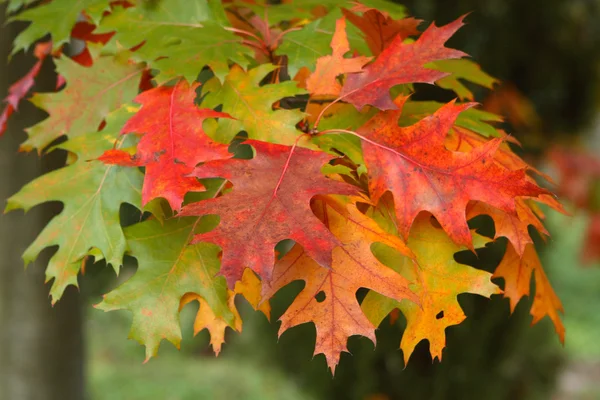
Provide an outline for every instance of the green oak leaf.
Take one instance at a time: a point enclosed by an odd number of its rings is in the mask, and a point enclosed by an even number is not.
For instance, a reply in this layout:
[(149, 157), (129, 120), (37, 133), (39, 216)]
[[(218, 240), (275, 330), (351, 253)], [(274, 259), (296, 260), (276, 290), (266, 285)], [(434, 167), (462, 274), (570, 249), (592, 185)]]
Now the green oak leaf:
[(407, 17), (407, 12), (406, 7), (394, 1), (388, 0), (358, 0), (358, 2), (366, 6), (380, 10), (390, 15), (394, 19), (399, 19)]
[(168, 1), (142, 3), (136, 7), (124, 9), (118, 8), (103, 20), (98, 32), (116, 31), (113, 40), (128, 48), (144, 44), (131, 55), (134, 59), (145, 62), (159, 72), (156, 78), (157, 82), (161, 84), (177, 77), (183, 77), (189, 81), (195, 81), (203, 66), (209, 66), (217, 77), (223, 78), (227, 73), (230, 60), (244, 67), (248, 65), (250, 59), (245, 56), (252, 56), (252, 50), (241, 43), (241, 39), (225, 29), (228, 24), (225, 14), (220, 2), (201, 0), (170, 0)]
[[(330, 107), (321, 120), (319, 124), (319, 130), (324, 131), (330, 129), (341, 129), (355, 131), (361, 126), (365, 124), (377, 111), (375, 108), (367, 107), (362, 112), (357, 110), (353, 105), (344, 103), (337, 103)], [(360, 139), (354, 135), (338, 132), (316, 136), (311, 139), (323, 150), (337, 154), (334, 149), (346, 155), (351, 161), (357, 165), (364, 165), (363, 153)]]
[(0, 0), (0, 4), (4, 3), (8, 3), (7, 8), (7, 13), (12, 13), (17, 11), (23, 7), (28, 6), (36, 2), (38, 0)]
[[(194, 234), (204, 231), (215, 225), (215, 217), (201, 218), (185, 218), (167, 219), (162, 223), (153, 218), (125, 229), (129, 253), (138, 259), (138, 269), (132, 277), (116, 289), (105, 295), (102, 302), (95, 307), (105, 311), (124, 309), (133, 312), (133, 319), (130, 337), (146, 347), (146, 360), (157, 354), (161, 340), (166, 339), (178, 347), (182, 338), (179, 317), (180, 304), (183, 296), (189, 293), (197, 294), (203, 298), (216, 316), (234, 329), (235, 317), (228, 303), (228, 297), (226, 281), (222, 276), (216, 276), (220, 268), (219, 254), (221, 250), (218, 246), (208, 243), (189, 244)], [(216, 188), (207, 185), (208, 191), (213, 195)]]
[(468, 59), (451, 59), (449, 60), (441, 60), (431, 63), (425, 66), (437, 70), (450, 73), (450, 75), (441, 79), (436, 82), (437, 85), (445, 89), (452, 90), (458, 95), (461, 100), (467, 100), (474, 101), (474, 94), (460, 81), (463, 80), (491, 89), (498, 80), (483, 71), (478, 64)]
[[(105, 10), (110, 10), (110, 6), (111, 0), (54, 0), (26, 10), (10, 18), (10, 21), (30, 21), (31, 23), (25, 30), (18, 35), (14, 42), (13, 54), (23, 49), (26, 50), (36, 41), (49, 34), (51, 35), (53, 44), (53, 49), (57, 50), (65, 43), (69, 42), (71, 30), (83, 11), (97, 24)], [(17, 2), (13, 5), (11, 1), (11, 9), (32, 3), (28, 0)]]
[[(291, 19), (303, 19), (312, 20), (314, 17), (313, 11), (317, 8), (322, 9), (323, 7), (328, 11), (337, 10), (341, 7), (350, 8), (354, 4), (349, 0), (297, 0), (282, 2), (278, 4), (269, 4), (269, 1), (255, 1), (251, 4), (244, 3), (245, 6), (253, 10), (258, 16), (262, 16), (266, 15), (270, 25), (277, 24), (283, 21), (288, 21)], [(406, 15), (405, 7), (388, 0), (363, 0), (358, 2), (370, 7), (384, 10), (395, 19), (402, 18)]]
[(126, 52), (115, 57), (107, 56), (97, 58), (92, 67), (84, 67), (65, 57), (54, 60), (57, 67), (57, 72), (65, 78), (67, 83), (65, 88), (57, 93), (35, 93), (30, 101), (38, 107), (43, 109), (50, 114), (48, 118), (26, 130), (29, 137), (21, 146), (21, 150), (29, 151), (35, 148), (39, 151), (59, 137), (63, 135), (73, 138), (86, 134), (98, 128), (103, 119), (112, 111), (117, 109), (122, 105), (133, 100), (138, 91), (138, 85), (143, 66), (127, 63)]
[[(470, 108), (459, 115), (455, 123), (456, 125), (472, 131), (487, 137), (501, 137), (500, 132), (493, 126), (487, 122), (500, 122), (504, 121), (501, 117), (495, 114), (474, 108)], [(416, 122), (432, 114), (444, 104), (433, 101), (407, 101), (403, 108), (401, 117), (399, 122), (401, 126), (407, 126)]]
[(46, 282), (54, 279), (50, 292), (54, 304), (61, 296), (68, 285), (77, 285), (77, 276), (81, 268), (83, 258), (87, 255), (101, 253), (103, 258), (116, 269), (121, 265), (126, 246), (126, 240), (120, 224), (120, 208), (123, 203), (129, 203), (141, 209), (141, 191), (143, 176), (138, 169), (106, 165), (99, 161), (94, 160), (105, 151), (113, 148), (123, 124), (134, 114), (125, 109), (121, 109), (109, 115), (107, 125), (104, 130), (76, 138), (56, 146), (74, 154), (78, 158), (72, 164), (44, 175), (26, 185), (16, 194), (9, 198), (6, 210), (22, 209), (26, 211), (37, 205), (52, 201), (61, 201), (64, 205), (62, 212), (52, 219), (23, 255), (26, 264), (34, 261), (43, 249), (57, 245), (58, 249), (49, 262), (46, 272)]
[(304, 117), (304, 113), (299, 110), (291, 110), (285, 109), (273, 110), (273, 104), (281, 99), (307, 93), (302, 89), (298, 88), (296, 82), (290, 81), (273, 84), (259, 85), (265, 76), (277, 68), (275, 65), (264, 64), (245, 72), (238, 65), (233, 66), (222, 84), (215, 77), (202, 86), (203, 93), (207, 93), (202, 102), (202, 107), (215, 108), (222, 104), (222, 111), (231, 114), (235, 119), (220, 119), (213, 138), (221, 143), (229, 143), (240, 131), (246, 131), (249, 138), (279, 144), (292, 145), (302, 133), (294, 126)]

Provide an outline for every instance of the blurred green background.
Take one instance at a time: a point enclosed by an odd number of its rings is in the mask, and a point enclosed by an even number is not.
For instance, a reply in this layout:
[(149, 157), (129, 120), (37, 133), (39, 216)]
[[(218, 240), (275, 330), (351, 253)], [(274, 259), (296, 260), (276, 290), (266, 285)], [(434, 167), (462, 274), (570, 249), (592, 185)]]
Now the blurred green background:
[[(13, 393), (6, 400), (53, 399), (131, 400), (142, 399), (369, 399), (600, 399), (600, 265), (580, 266), (582, 240), (589, 219), (585, 212), (571, 208), (572, 217), (549, 213), (547, 223), (552, 236), (547, 244), (540, 243), (544, 265), (554, 288), (564, 304), (567, 339), (563, 349), (547, 319), (530, 328), (529, 299), (523, 300), (510, 316), (507, 301), (496, 295), (491, 301), (464, 294), (459, 298), (469, 317), (463, 324), (447, 329), (448, 341), (442, 364), (430, 361), (427, 342), (420, 343), (406, 368), (399, 348), (403, 319), (392, 325), (386, 320), (378, 331), (377, 349), (365, 338), (353, 337), (348, 345), (352, 354), (343, 355), (335, 377), (331, 377), (322, 355), (312, 357), (315, 335), (313, 325), (302, 325), (277, 338), (278, 318), (302, 285), (291, 285), (274, 298), (272, 324), (241, 300), (244, 329), (242, 335), (229, 331), (222, 354), (216, 359), (210, 350), (206, 331), (192, 338), (193, 304), (182, 310), (184, 339), (181, 352), (164, 342), (158, 357), (143, 365), (144, 351), (136, 342), (126, 340), (131, 320), (126, 312), (104, 313), (93, 308), (100, 295), (136, 271), (133, 259), (118, 278), (102, 265), (88, 266), (79, 292), (72, 287), (55, 308), (50, 308), (43, 280), (44, 259), (22, 272), (20, 254), (58, 206), (52, 204), (29, 215), (13, 214), (0, 217), (0, 394)], [(449, 44), (472, 55), (486, 71), (517, 88), (534, 106), (541, 122), (505, 127), (524, 143), (527, 159), (542, 168), (547, 168), (543, 154), (554, 143), (583, 143), (600, 157), (600, 0), (415, 0), (402, 2), (413, 16), (443, 24), (469, 11), (468, 23)], [(0, 195), (5, 199), (39, 172), (60, 165), (61, 159), (38, 160), (35, 155), (17, 155), (16, 148), (24, 136), (23, 129), (42, 117), (30, 105), (24, 105), (11, 122), (7, 135), (0, 140)], [(33, 61), (26, 55), (17, 55), (8, 65), (3, 61), (0, 66), (0, 97), (5, 95), (8, 83), (17, 79)], [(501, 242), (481, 252), (479, 260), (469, 254), (458, 255), (476, 267), (493, 270), (505, 243)], [(23, 26), (12, 24), (0, 28), (1, 60), (7, 60), (11, 39)], [(448, 101), (453, 96), (435, 87), (422, 87), (424, 98)], [(37, 85), (38, 90), (51, 85), (51, 65), (47, 65), (48, 72)], [(489, 93), (478, 91), (478, 100), (484, 101)]]

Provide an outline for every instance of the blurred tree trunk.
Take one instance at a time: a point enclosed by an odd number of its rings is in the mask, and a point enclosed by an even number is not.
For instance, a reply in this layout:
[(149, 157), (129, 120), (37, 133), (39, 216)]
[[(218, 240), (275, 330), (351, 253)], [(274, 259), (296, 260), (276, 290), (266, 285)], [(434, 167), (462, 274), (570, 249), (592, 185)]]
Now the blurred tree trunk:
[[(78, 400), (84, 398), (82, 320), (78, 292), (71, 287), (60, 302), (52, 309), (48, 295), (48, 288), (44, 283), (44, 268), (47, 255), (43, 255), (25, 271), (21, 255), (24, 250), (40, 231), (51, 216), (47, 208), (31, 210), (24, 218), (23, 213), (15, 212), (0, 217), (0, 400)], [(0, 141), (0, 196), (3, 208), (6, 199), (43, 171), (58, 165), (59, 160), (39, 160), (36, 154), (18, 153), (18, 147), (25, 137), (23, 127), (30, 126), (44, 117), (29, 104), (24, 104), (11, 120), (8, 131)], [(33, 64), (33, 57), (18, 55), (12, 60), (10, 71), (5, 63), (11, 48), (11, 42), (17, 32), (16, 23), (0, 27), (0, 97), (5, 96), (9, 83), (13, 82)], [(42, 85), (50, 89), (55, 81), (50, 66), (46, 65), (42, 74)], [(0, 6), (0, 25), (4, 24), (5, 16), (4, 7)]]

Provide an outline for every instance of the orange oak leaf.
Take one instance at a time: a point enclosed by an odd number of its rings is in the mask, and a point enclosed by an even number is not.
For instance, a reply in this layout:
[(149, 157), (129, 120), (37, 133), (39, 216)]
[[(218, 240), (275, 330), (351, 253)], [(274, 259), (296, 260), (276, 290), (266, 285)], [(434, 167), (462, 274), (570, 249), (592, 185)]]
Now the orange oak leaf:
[[(415, 255), (415, 260), (388, 253), (388, 249), (377, 249), (376, 254), (379, 258), (389, 260), (389, 265), (414, 283), (411, 287), (420, 298), (420, 306), (406, 301), (399, 302), (384, 297), (372, 292), (368, 293), (361, 306), (371, 322), (377, 327), (389, 313), (398, 308), (408, 321), (400, 345), (407, 363), (416, 345), (423, 340), (428, 340), (432, 358), (442, 360), (442, 352), (446, 344), (445, 329), (450, 326), (460, 324), (466, 317), (456, 297), (462, 293), (471, 293), (486, 297), (502, 292), (491, 280), (492, 274), (454, 261), (454, 254), (466, 248), (458, 246), (440, 229), (433, 225), (430, 214), (421, 214), (416, 220), (407, 243), (408, 247)], [(478, 247), (482, 247), (489, 239), (476, 235)]]
[[(332, 263), (326, 267), (319, 265), (298, 244), (275, 265), (272, 278), (263, 283), (263, 296), (268, 299), (274, 295), (279, 289), (296, 280), (303, 280), (307, 284), (280, 319), (282, 323), (279, 331), (280, 335), (288, 329), (301, 324), (311, 322), (315, 324), (317, 335), (314, 355), (324, 353), (328, 364), (334, 374), (342, 352), (348, 352), (346, 345), (349, 337), (353, 335), (363, 335), (375, 343), (375, 326), (371, 324), (362, 311), (356, 297), (357, 290), (362, 287), (369, 288), (381, 294), (399, 301), (408, 300), (418, 302), (418, 298), (408, 289), (409, 281), (377, 260), (370, 249), (373, 242), (381, 242), (407, 255), (413, 255), (398, 237), (386, 233), (371, 219), (360, 212), (355, 205), (335, 197), (320, 197), (314, 204), (314, 211), (340, 241), (340, 245), (334, 249)], [(324, 295), (324, 300), (318, 300), (318, 294)]]
[(18, 106), (20, 102), (28, 93), (34, 85), (34, 81), (38, 74), (47, 55), (49, 55), (52, 49), (52, 41), (36, 43), (34, 54), (38, 61), (34, 65), (23, 77), (9, 87), (8, 95), (4, 100), (6, 105), (0, 116), (0, 136), (2, 136), (6, 130), (8, 119), (13, 113), (18, 110)]
[(228, 295), (227, 304), (229, 308), (234, 316), (233, 326), (227, 323), (225, 319), (216, 315), (205, 300), (199, 295), (195, 293), (188, 293), (183, 296), (181, 300), (180, 310), (187, 304), (193, 301), (199, 301), (199, 308), (193, 325), (194, 335), (205, 329), (209, 330), (210, 336), (210, 343), (216, 356), (218, 356), (221, 351), (223, 343), (225, 343), (225, 331), (228, 326), (239, 332), (242, 330), (242, 321), (234, 302), (235, 298), (235, 293), (228, 291)]
[(433, 24), (413, 43), (404, 43), (401, 35), (397, 35), (388, 47), (384, 49), (374, 62), (366, 67), (362, 73), (349, 75), (339, 96), (359, 109), (368, 104), (372, 105), (382, 110), (396, 109), (397, 105), (390, 98), (389, 90), (396, 85), (408, 83), (432, 83), (448, 75), (449, 74), (424, 67), (424, 65), (437, 60), (454, 59), (466, 56), (462, 51), (446, 48), (444, 44), (463, 24), (464, 16), (455, 21), (440, 28)]
[(180, 310), (188, 303), (194, 301), (199, 301), (199, 308), (194, 321), (194, 336), (204, 329), (208, 330), (210, 334), (210, 342), (214, 352), (218, 356), (225, 341), (225, 331), (228, 326), (237, 331), (242, 332), (242, 320), (238, 310), (235, 304), (235, 298), (238, 294), (243, 295), (255, 310), (261, 310), (269, 320), (271, 307), (268, 301), (261, 301), (261, 292), (262, 286), (261, 282), (250, 269), (246, 269), (244, 273), (241, 281), (237, 282), (234, 291), (228, 290), (227, 295), (227, 305), (234, 317), (233, 324), (228, 323), (225, 317), (215, 315), (215, 314), (203, 297), (195, 293), (187, 293), (181, 300)]
[(194, 242), (212, 242), (224, 249), (220, 274), (225, 276), (231, 289), (241, 277), (245, 267), (249, 267), (263, 279), (270, 279), (275, 258), (274, 247), (281, 240), (292, 239), (301, 244), (310, 255), (322, 265), (331, 265), (331, 252), (338, 242), (312, 212), (310, 205), (311, 198), (318, 194), (356, 194), (358, 189), (350, 185), (327, 178), (321, 173), (321, 167), (332, 158), (326, 154), (302, 148), (271, 144), (253, 140), (245, 141), (256, 149), (256, 155), (252, 160), (233, 159), (208, 162), (195, 169), (194, 175), (199, 178), (223, 177), (233, 183), (233, 191), (217, 198), (194, 203), (184, 207), (179, 215), (195, 215), (216, 214), (220, 216), (220, 222), (216, 229), (196, 236)]
[[(508, 213), (516, 214), (515, 198), (519, 196), (536, 197), (547, 192), (529, 179), (525, 169), (511, 171), (494, 163), (494, 156), (503, 140), (499, 138), (493, 139), (467, 153), (449, 151), (444, 144), (445, 138), (460, 112), (470, 108), (472, 104), (458, 105), (452, 102), (445, 105), (430, 116), (408, 127), (399, 127), (397, 122), (402, 110), (379, 113), (357, 131), (365, 137), (362, 146), (369, 179), (369, 187), (372, 198), (376, 203), (387, 190), (391, 191), (394, 197), (396, 215), (399, 225), (399, 233), (407, 239), (412, 223), (420, 211), (428, 211), (432, 213), (453, 240), (472, 249), (471, 237), (466, 218), (466, 207), (470, 200), (481, 201)], [(398, 107), (402, 108), (405, 97), (397, 100)]]
[(519, 198), (515, 199), (516, 210), (516, 214), (508, 213), (488, 205), (484, 203), (478, 202), (468, 211), (467, 218), (470, 219), (479, 215), (488, 215), (493, 219), (495, 226), (495, 238), (506, 237), (511, 243), (519, 255), (523, 257), (527, 244), (534, 244), (527, 228), (532, 225), (542, 234), (549, 237), (549, 233), (545, 228), (543, 224), (524, 198)]
[(191, 191), (203, 191), (204, 187), (196, 178), (188, 176), (199, 162), (228, 158), (232, 156), (228, 151), (228, 146), (214, 141), (203, 131), (202, 122), (208, 118), (231, 118), (228, 114), (214, 111), (210, 109), (201, 109), (194, 104), (197, 85), (190, 86), (184, 79), (173, 87), (161, 86), (139, 94), (135, 100), (143, 106), (125, 125), (122, 130), (123, 133), (137, 133), (143, 135), (137, 147), (137, 152), (133, 157), (123, 150), (112, 150), (105, 153), (100, 159), (107, 164), (115, 164), (127, 166), (145, 166), (146, 170), (142, 194), (142, 200), (144, 205), (154, 198), (161, 197), (166, 199), (173, 210), (179, 210), (185, 194)]
[(271, 307), (269, 302), (263, 299), (261, 292), (262, 288), (262, 282), (250, 268), (246, 268), (240, 281), (236, 282), (234, 290), (235, 294), (241, 294), (255, 310), (259, 310), (270, 320)]
[(336, 77), (343, 74), (360, 72), (363, 66), (371, 60), (371, 57), (366, 57), (362, 56), (351, 58), (344, 58), (344, 54), (351, 50), (346, 33), (346, 19), (342, 17), (336, 21), (336, 28), (331, 43), (332, 55), (320, 57), (317, 61), (315, 72), (310, 75), (306, 82), (306, 87), (312, 95), (327, 95), (338, 96), (342, 88)]
[(419, 32), (417, 28), (422, 21), (414, 18), (406, 18), (395, 20), (378, 10), (371, 8), (364, 8), (362, 17), (346, 9), (341, 9), (344, 16), (354, 25), (362, 31), (366, 42), (373, 55), (378, 56), (398, 35), (401, 42), (410, 36), (417, 35)]
[(530, 292), (531, 277), (533, 272), (535, 278), (536, 286), (536, 291), (530, 313), (533, 317), (533, 325), (541, 320), (544, 316), (548, 315), (552, 321), (561, 342), (564, 344), (565, 330), (558, 312), (565, 313), (560, 300), (555, 293), (543, 269), (536, 251), (533, 244), (528, 244), (522, 257), (518, 255), (513, 246), (509, 244), (503, 259), (494, 274), (494, 277), (503, 278), (505, 282), (504, 296), (508, 298), (510, 302), (511, 313), (515, 310), (516, 305), (523, 296), (528, 296)]

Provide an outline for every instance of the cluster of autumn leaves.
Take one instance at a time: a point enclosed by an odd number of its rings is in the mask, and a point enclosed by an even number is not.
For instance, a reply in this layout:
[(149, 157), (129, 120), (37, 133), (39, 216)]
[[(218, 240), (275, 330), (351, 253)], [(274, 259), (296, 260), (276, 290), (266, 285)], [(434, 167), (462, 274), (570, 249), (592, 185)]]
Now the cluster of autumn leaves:
[[(432, 25), (419, 35), (417, 19), (405, 18), (401, 7), (378, 0), (351, 1), (286, 1), (273, 6), (243, 0), (222, 2), (175, 0), (163, 2), (88, 0), (54, 0), (16, 14), (15, 19), (33, 21), (14, 43), (16, 52), (50, 32), (53, 41), (38, 44), (40, 62), (51, 53), (58, 72), (60, 91), (34, 94), (31, 101), (48, 112), (49, 117), (30, 129), (23, 150), (64, 149), (70, 154), (65, 167), (36, 179), (8, 200), (7, 210), (26, 209), (47, 201), (61, 201), (65, 206), (24, 253), (25, 262), (33, 261), (44, 247), (58, 246), (46, 270), (54, 303), (69, 285), (74, 285), (87, 258), (104, 259), (118, 271), (127, 252), (138, 260), (138, 270), (130, 279), (104, 296), (100, 310), (127, 309), (134, 315), (131, 336), (146, 346), (147, 359), (156, 354), (162, 338), (180, 345), (179, 309), (195, 300), (201, 303), (193, 329), (209, 329), (214, 350), (219, 353), (227, 327), (240, 331), (243, 325), (234, 300), (240, 294), (269, 318), (271, 297), (290, 282), (302, 279), (306, 285), (281, 317), (281, 332), (303, 323), (314, 323), (317, 334), (315, 354), (323, 353), (333, 371), (351, 335), (363, 335), (375, 342), (375, 329), (390, 312), (398, 308), (408, 320), (400, 345), (407, 361), (418, 342), (428, 339), (432, 356), (442, 359), (446, 328), (465, 320), (456, 296), (464, 292), (487, 296), (504, 293), (512, 308), (529, 292), (532, 275), (537, 285), (531, 312), (535, 321), (549, 315), (562, 341), (565, 333), (558, 313), (563, 310), (542, 268), (528, 230), (530, 225), (546, 236), (540, 203), (562, 211), (552, 194), (538, 185), (533, 176), (544, 177), (518, 157), (508, 145), (516, 141), (488, 123), (498, 118), (474, 108), (475, 104), (453, 101), (447, 104), (411, 100), (415, 83), (436, 84), (472, 101), (473, 95), (459, 78), (490, 88), (494, 81), (459, 51), (444, 47), (447, 40), (463, 25), (462, 18), (440, 28)], [(500, 237), (507, 238), (506, 253), (494, 275), (454, 261), (455, 252), (480, 248)], [(39, 69), (39, 65), (11, 88), (4, 120), (18, 107)], [(488, 238), (469, 230), (468, 220), (483, 214), (494, 220), (495, 238)], [(123, 228), (119, 215), (125, 202), (145, 212), (142, 221)], [(62, 51), (64, 42), (75, 39), (86, 43), (83, 53), (67, 57)], [(360, 287), (370, 290), (360, 304), (356, 295)], [(46, 25), (39, 23), (60, 12), (61, 19)], [(504, 278), (504, 291), (491, 281), (492, 277)], [(252, 158), (240, 156), (249, 145), (252, 149)], [(291, 250), (280, 244), (287, 239), (294, 240)], [(13, 10), (29, 2), (10, 1)], [(65, 134), (68, 140), (47, 148)]]

